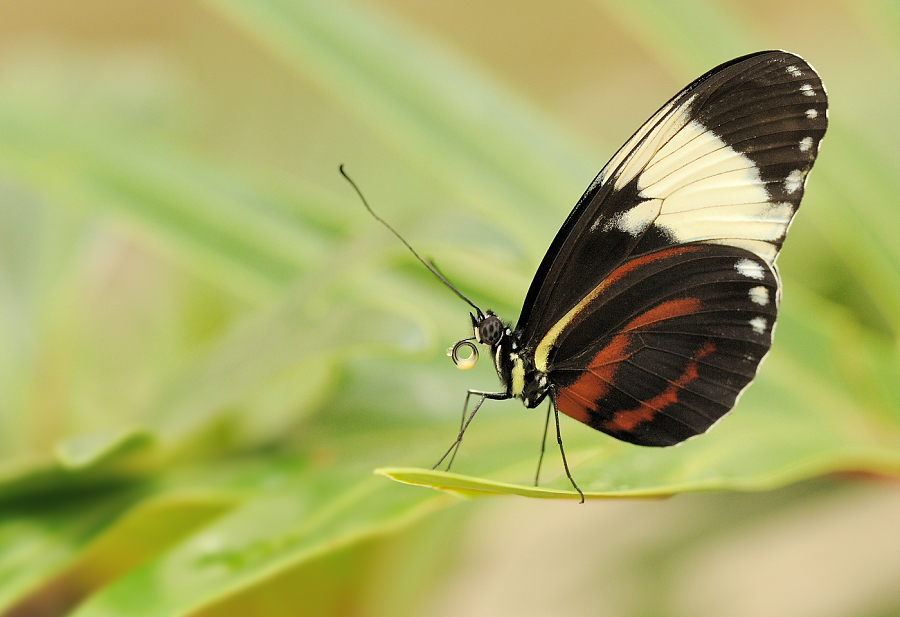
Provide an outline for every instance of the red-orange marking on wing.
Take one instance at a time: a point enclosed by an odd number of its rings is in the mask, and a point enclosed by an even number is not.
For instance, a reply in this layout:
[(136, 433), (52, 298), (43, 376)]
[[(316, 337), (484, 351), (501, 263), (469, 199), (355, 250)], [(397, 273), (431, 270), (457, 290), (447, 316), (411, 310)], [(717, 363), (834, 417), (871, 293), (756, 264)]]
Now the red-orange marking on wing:
[(624, 327), (624, 331), (629, 332), (656, 322), (686, 315), (697, 311), (701, 305), (701, 301), (696, 298), (682, 298), (661, 303), (657, 306), (643, 313), (631, 321)]
[(603, 288), (606, 288), (620, 279), (625, 275), (646, 264), (690, 252), (700, 250), (700, 246), (695, 246), (685, 245), (655, 252), (637, 258), (627, 262), (612, 272), (602, 283)]
[(604, 428), (614, 432), (629, 432), (641, 423), (649, 421), (660, 411), (669, 406), (677, 403), (679, 391), (698, 377), (697, 365), (699, 360), (716, 350), (712, 342), (707, 341), (694, 355), (680, 377), (669, 385), (663, 392), (647, 401), (642, 402), (637, 408), (617, 412), (612, 419), (604, 424)]
[[(581, 375), (574, 383), (559, 390), (557, 404), (559, 411), (583, 423), (589, 423), (590, 411), (595, 409), (596, 402), (606, 395), (614, 379), (620, 363), (627, 358), (634, 338), (626, 333), (659, 321), (681, 316), (694, 312), (700, 307), (700, 301), (695, 298), (685, 298), (665, 302), (635, 318), (623, 328), (623, 333), (615, 336), (612, 341), (597, 353)], [(648, 254), (625, 263), (610, 274), (601, 284), (603, 288), (607, 288), (627, 274), (646, 264), (702, 249), (698, 246), (681, 246)]]
[(572, 418), (585, 424), (589, 424), (589, 416), (587, 406), (583, 401), (577, 400), (567, 392), (567, 387), (559, 390), (557, 398), (557, 407), (559, 411)]
[(573, 384), (559, 390), (558, 407), (561, 412), (577, 420), (587, 424), (589, 416), (588, 409), (592, 409), (596, 401), (605, 396), (609, 389), (609, 385), (613, 380), (619, 363), (627, 357), (628, 349), (632, 342), (632, 336), (621, 334), (614, 337), (612, 341), (597, 353), (581, 375)]

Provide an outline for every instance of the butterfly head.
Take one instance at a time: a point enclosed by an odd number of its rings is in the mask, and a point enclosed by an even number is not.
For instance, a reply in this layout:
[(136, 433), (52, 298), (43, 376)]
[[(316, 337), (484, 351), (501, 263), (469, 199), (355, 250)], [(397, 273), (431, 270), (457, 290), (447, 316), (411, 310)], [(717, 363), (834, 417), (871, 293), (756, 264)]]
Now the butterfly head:
[[(448, 350), (448, 354), (452, 359), (456, 366), (462, 370), (468, 370), (474, 366), (478, 358), (478, 351), (476, 345), (471, 341), (475, 341), (493, 349), (502, 342), (504, 338), (509, 332), (501, 320), (491, 311), (483, 312), (479, 311), (477, 316), (470, 313), (473, 330), (473, 336), (459, 341)], [(469, 356), (463, 356), (460, 352), (464, 348), (468, 348)]]
[(475, 340), (487, 346), (492, 347), (499, 343), (504, 333), (504, 326), (502, 320), (489, 310), (477, 318), (470, 313), (473, 326)]

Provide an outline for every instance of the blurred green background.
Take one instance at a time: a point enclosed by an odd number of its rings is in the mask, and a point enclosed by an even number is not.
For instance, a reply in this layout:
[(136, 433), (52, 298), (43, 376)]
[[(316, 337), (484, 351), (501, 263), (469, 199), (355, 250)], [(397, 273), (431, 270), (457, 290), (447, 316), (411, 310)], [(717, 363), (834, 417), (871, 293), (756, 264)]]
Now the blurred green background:
[[(381, 615), (884, 616), (900, 614), (900, 203), (900, 119), (900, 5), (889, 0), (616, 2), (202, 0), (6, 0), (0, 4), (0, 616)], [(831, 99), (831, 126), (779, 264), (786, 288), (773, 352), (734, 413), (708, 435), (671, 450), (629, 447), (564, 418), (567, 453), (582, 489), (608, 499), (460, 498), (453, 493), (529, 493), (544, 415), (512, 402), (487, 405), (469, 431), (451, 477), (422, 473), (452, 441), (465, 388), (497, 388), (489, 361), (466, 373), (455, 370), (443, 351), (470, 331), (466, 306), (435, 282), (366, 212), (336, 169), (343, 162), (375, 208), (472, 298), (514, 322), (535, 268), (569, 209), (614, 150), (671, 95), (705, 70), (738, 55), (771, 47), (800, 53), (819, 70)], [(558, 458), (551, 449), (540, 496), (571, 497)], [(408, 486), (372, 472), (385, 466), (392, 476), (454, 491)]]

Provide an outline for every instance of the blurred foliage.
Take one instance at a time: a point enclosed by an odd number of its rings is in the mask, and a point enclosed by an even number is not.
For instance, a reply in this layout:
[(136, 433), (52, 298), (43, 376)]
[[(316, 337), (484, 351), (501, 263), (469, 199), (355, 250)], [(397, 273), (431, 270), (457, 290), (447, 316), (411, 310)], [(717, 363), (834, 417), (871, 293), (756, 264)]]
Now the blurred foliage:
[[(0, 615), (152, 616), (497, 614), (507, 607), (520, 616), (602, 608), (605, 615), (892, 615), (899, 606), (895, 487), (832, 479), (780, 487), (835, 473), (900, 474), (900, 14), (888, 1), (809, 3), (602, 1), (551, 7), (498, 0), (489, 3), (420, 3), (406, 0), (13, 1), (0, 6)], [(571, 512), (573, 496), (557, 458), (547, 460), (541, 488), (530, 487), (544, 414), (494, 404), (473, 423), (452, 475), (424, 470), (451, 443), (465, 387), (496, 388), (489, 362), (466, 374), (454, 370), (442, 350), (467, 332), (467, 310), (370, 219), (336, 170), (344, 162), (377, 210), (478, 303), (514, 320), (535, 267), (567, 211), (616, 147), (671, 94), (712, 65), (763, 48), (784, 48), (802, 54), (820, 71), (831, 96), (831, 126), (780, 264), (786, 290), (774, 350), (736, 411), (709, 435), (670, 450), (643, 449), (616, 442), (574, 422), (563, 425), (569, 461), (583, 489), (595, 497), (660, 497), (686, 491), (774, 491), (756, 496), (718, 492), (666, 502), (594, 503)], [(769, 545), (793, 571), (834, 561), (794, 613), (789, 595), (743, 593), (730, 578), (711, 587), (694, 571), (777, 587), (779, 570), (753, 551)], [(492, 493), (567, 498), (557, 504), (519, 501), (482, 508), (452, 496)], [(534, 602), (539, 587), (529, 576), (549, 575), (556, 592)], [(791, 562), (777, 547), (794, 546), (810, 559)], [(555, 549), (562, 562), (547, 571), (543, 560)]]

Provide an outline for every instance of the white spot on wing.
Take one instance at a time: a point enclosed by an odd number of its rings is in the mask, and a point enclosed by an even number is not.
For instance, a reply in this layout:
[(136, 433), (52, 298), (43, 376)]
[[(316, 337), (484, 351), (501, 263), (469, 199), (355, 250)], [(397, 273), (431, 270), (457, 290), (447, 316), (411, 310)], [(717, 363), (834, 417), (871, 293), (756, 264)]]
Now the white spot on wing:
[(802, 187), (804, 179), (804, 173), (800, 170), (793, 170), (787, 177), (785, 181), (785, 189), (788, 194), (792, 194)]
[[(661, 200), (648, 200), (637, 205), (607, 220), (603, 226), (603, 231), (608, 231), (612, 229), (616, 229), (630, 234), (631, 236), (636, 237), (643, 233), (656, 219), (660, 212), (661, 204)], [(599, 218), (592, 226), (590, 230), (594, 231), (600, 222)]]
[(764, 274), (763, 267), (758, 263), (749, 259), (739, 259), (735, 265), (735, 269), (742, 275), (746, 277), (758, 280), (763, 280), (765, 276)]
[(800, 91), (806, 96), (812, 97), (815, 96), (815, 92), (812, 86), (808, 84), (804, 84), (800, 86)]
[(808, 119), (815, 119), (818, 115), (818, 113), (816, 109), (812, 108), (806, 111), (805, 114)]
[(760, 334), (764, 334), (768, 324), (767, 320), (764, 317), (758, 316), (751, 319), (749, 323), (755, 333)]
[(760, 306), (766, 306), (769, 302), (769, 293), (767, 288), (763, 286), (759, 286), (749, 289), (749, 297), (751, 301)]
[(794, 65), (789, 65), (786, 70), (789, 74), (794, 77), (799, 77), (803, 74), (802, 73), (798, 67)]
[(813, 138), (808, 136), (800, 140), (799, 146), (801, 152), (807, 152), (811, 149), (813, 142)]

